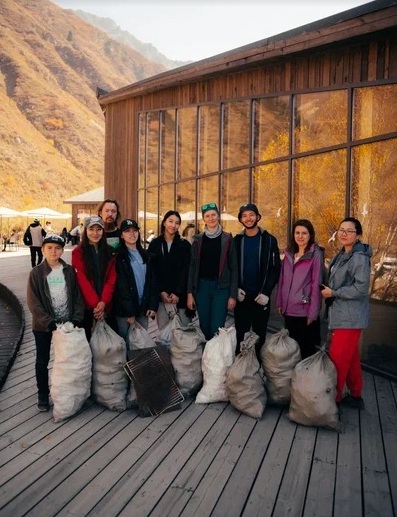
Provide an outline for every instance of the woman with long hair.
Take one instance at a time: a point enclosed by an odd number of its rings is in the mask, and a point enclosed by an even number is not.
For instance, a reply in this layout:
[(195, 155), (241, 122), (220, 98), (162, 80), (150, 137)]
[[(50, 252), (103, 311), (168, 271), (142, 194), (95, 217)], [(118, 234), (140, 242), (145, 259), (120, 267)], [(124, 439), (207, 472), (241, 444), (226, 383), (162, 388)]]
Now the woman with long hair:
[(96, 216), (86, 218), (80, 244), (72, 250), (72, 265), (75, 269), (79, 286), (85, 302), (85, 314), (83, 324), (86, 334), (88, 340), (90, 340), (93, 327), (95, 320), (101, 320), (105, 319), (111, 310), (113, 295), (116, 281), (115, 258), (115, 252), (107, 243), (104, 230), (104, 223), (101, 217)]
[(191, 245), (187, 240), (180, 237), (179, 230), (181, 223), (181, 217), (178, 211), (170, 210), (164, 215), (161, 225), (160, 235), (151, 241), (147, 250), (156, 256), (156, 268), (160, 294), (160, 302), (157, 314), (157, 321), (160, 331), (168, 322), (170, 317), (170, 313), (178, 313), (183, 325), (188, 325), (191, 319), (186, 313), (187, 291), (187, 283), (190, 258), (190, 252)]
[[(329, 328), (332, 333), (329, 350), (330, 357), (335, 365), (337, 373), (337, 388), (336, 403), (342, 402), (358, 409), (364, 409), (364, 402), (362, 398), (363, 381), (360, 361), (359, 340), (363, 329), (367, 327), (369, 322), (369, 309), (370, 259), (373, 253), (370, 246), (361, 242), (363, 231), (360, 221), (353, 217), (348, 217), (342, 220), (337, 231), (337, 237), (342, 249), (330, 262), (328, 283), (321, 292), (329, 309)], [(346, 383), (349, 393), (342, 401), (343, 390)]]
[(323, 278), (324, 252), (315, 241), (315, 231), (312, 223), (306, 219), (299, 219), (294, 223), (287, 248), (282, 263), (276, 298), (276, 304), (279, 314), (283, 316), (285, 321), (285, 326), (289, 332), (290, 337), (298, 342), (301, 352), (302, 359), (314, 354), (321, 342), (320, 323), (319, 317), (322, 301), (320, 290)]
[(126, 340), (130, 325), (141, 326), (146, 329), (148, 328), (148, 317), (155, 318), (159, 302), (159, 295), (154, 267), (154, 255), (143, 249), (141, 242), (140, 228), (134, 219), (126, 219), (120, 223), (120, 244), (117, 255), (116, 262), (117, 281), (114, 296), (114, 312), (116, 316), (119, 335)]
[(200, 327), (208, 341), (215, 335), (219, 328), (224, 326), (228, 310), (232, 311), (236, 304), (238, 285), (238, 272), (237, 259), (234, 240), (230, 233), (223, 231), (220, 221), (220, 214), (216, 203), (208, 203), (201, 206), (202, 215), (205, 225), (205, 231), (195, 236), (191, 247), (191, 259), (189, 269), (188, 284), (187, 307), (193, 311), (197, 306)]

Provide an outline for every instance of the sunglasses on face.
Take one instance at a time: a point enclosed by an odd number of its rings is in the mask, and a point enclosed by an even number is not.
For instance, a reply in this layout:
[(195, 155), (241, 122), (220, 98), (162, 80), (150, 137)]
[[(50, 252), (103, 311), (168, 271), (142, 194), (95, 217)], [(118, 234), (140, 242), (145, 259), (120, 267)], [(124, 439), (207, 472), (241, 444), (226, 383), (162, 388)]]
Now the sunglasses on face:
[(356, 233), (356, 230), (350, 229), (346, 229), (340, 228), (337, 230), (340, 234), (344, 235), (348, 235)]
[(212, 203), (214, 202), (206, 204), (205, 204), (201, 206), (201, 210), (204, 211), (209, 209), (213, 209), (217, 210), (217, 206), (216, 203)]

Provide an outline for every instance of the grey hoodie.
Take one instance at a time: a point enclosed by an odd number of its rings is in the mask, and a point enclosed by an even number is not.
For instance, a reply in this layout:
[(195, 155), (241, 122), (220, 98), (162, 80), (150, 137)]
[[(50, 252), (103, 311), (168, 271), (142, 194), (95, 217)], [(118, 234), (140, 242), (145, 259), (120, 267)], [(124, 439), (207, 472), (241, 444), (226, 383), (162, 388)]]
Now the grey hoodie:
[(345, 253), (343, 248), (333, 259), (330, 264), (328, 286), (332, 289), (334, 298), (333, 302), (329, 310), (329, 329), (335, 329), (339, 328), (348, 329), (362, 329), (367, 327), (369, 322), (369, 296), (370, 274), (370, 259), (372, 255), (372, 251), (369, 245), (358, 242), (349, 253)]

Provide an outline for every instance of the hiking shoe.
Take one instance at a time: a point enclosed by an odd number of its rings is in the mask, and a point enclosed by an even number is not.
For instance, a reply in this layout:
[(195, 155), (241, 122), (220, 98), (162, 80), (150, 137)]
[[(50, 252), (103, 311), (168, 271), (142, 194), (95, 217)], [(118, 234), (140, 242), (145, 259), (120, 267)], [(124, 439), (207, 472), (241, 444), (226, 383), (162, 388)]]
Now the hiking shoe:
[(359, 410), (363, 410), (365, 409), (365, 405), (364, 400), (360, 397), (355, 397), (349, 394), (350, 395), (348, 395), (342, 399), (342, 404)]
[(49, 397), (48, 395), (39, 395), (38, 398), (37, 407), (38, 411), (42, 412), (46, 412), (50, 410)]

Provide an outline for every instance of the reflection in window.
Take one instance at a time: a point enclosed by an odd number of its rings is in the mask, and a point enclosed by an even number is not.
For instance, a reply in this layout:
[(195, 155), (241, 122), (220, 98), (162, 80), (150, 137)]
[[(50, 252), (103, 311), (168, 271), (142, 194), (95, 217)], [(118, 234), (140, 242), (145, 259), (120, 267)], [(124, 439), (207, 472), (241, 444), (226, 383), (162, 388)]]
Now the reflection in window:
[(239, 101), (224, 104), (223, 119), (223, 159), (222, 168), (225, 169), (249, 164), (249, 158), (250, 116), (250, 101)]
[(360, 221), (363, 227), (363, 242), (370, 242), (373, 250), (372, 264), (375, 268), (371, 284), (371, 297), (377, 299), (390, 302), (397, 302), (397, 206), (396, 202), (397, 194), (397, 178), (395, 172), (397, 168), (397, 139), (364, 145), (354, 148), (353, 155), (353, 213)]
[(293, 185), (293, 221), (300, 218), (309, 219), (313, 224), (315, 229), (317, 242), (326, 249), (326, 256), (331, 257), (335, 254), (338, 245), (335, 239), (335, 231), (345, 214), (346, 178), (346, 151), (342, 150), (312, 156), (294, 160)]
[(187, 181), (181, 182), (176, 185), (176, 196), (177, 200), (176, 207), (180, 214), (182, 219), (183, 227), (188, 223), (194, 223), (196, 216), (195, 206), (196, 188), (196, 181), (194, 180)]
[(298, 153), (345, 143), (347, 136), (347, 90), (339, 90), (341, 91), (320, 92), (300, 95), (296, 95), (295, 99), (294, 120), (294, 152)]
[(262, 218), (259, 224), (262, 226), (277, 238), (280, 250), (284, 249), (287, 244), (288, 214), (288, 162), (279, 162), (274, 164), (264, 165), (255, 168), (253, 174), (253, 201), (257, 206)]
[(397, 84), (374, 87), (358, 88), (354, 90), (353, 136), (354, 140), (368, 138), (382, 134), (397, 131)]
[[(146, 190), (146, 213), (152, 213), (157, 214), (159, 213), (158, 208), (158, 188), (156, 187), (152, 187)], [(147, 216), (146, 221), (146, 226), (148, 229), (149, 225), (149, 220), (150, 220)]]
[(160, 199), (159, 197), (160, 220), (168, 210), (173, 210), (175, 205), (174, 200), (174, 192), (175, 184), (173, 183), (171, 184), (167, 184), (160, 186)]
[(175, 165), (175, 136), (176, 132), (175, 121), (175, 109), (171, 110), (166, 110), (161, 112), (161, 154), (160, 177), (160, 182), (162, 183), (170, 181), (174, 181)]
[(146, 135), (146, 116), (144, 113), (140, 113), (138, 122), (139, 126), (139, 156), (138, 179), (138, 188), (143, 188), (145, 185), (145, 173), (146, 165), (145, 161), (146, 153), (145, 139)]
[(178, 179), (189, 178), (196, 174), (196, 146), (197, 124), (197, 108), (182, 108), (178, 110), (178, 166), (177, 173)]
[(199, 109), (199, 173), (204, 174), (210, 172), (214, 172), (219, 170), (219, 152), (220, 130), (220, 110), (219, 106), (214, 106), (201, 106)]
[(290, 115), (290, 97), (286, 96), (260, 99), (254, 101), (254, 161), (259, 162), (281, 157), (289, 154)]
[(146, 173), (146, 181), (147, 185), (158, 185), (159, 153), (159, 112), (151, 112), (147, 114), (147, 159), (146, 164), (147, 168)]
[[(144, 209), (145, 203), (145, 192), (144, 190), (140, 190), (139, 192), (138, 190), (138, 206), (139, 208), (137, 218), (138, 225), (139, 225), (142, 231), (144, 230), (145, 220), (145, 213)], [(123, 219), (126, 218), (130, 217), (130, 214), (123, 214)]]
[(248, 181), (249, 177), (248, 172), (245, 168), (244, 170), (225, 173), (222, 176), (221, 202), (220, 206), (221, 214), (221, 223), (224, 229), (235, 234), (241, 230), (241, 225), (238, 220), (237, 217), (240, 206), (248, 202), (249, 200), (249, 186)]

